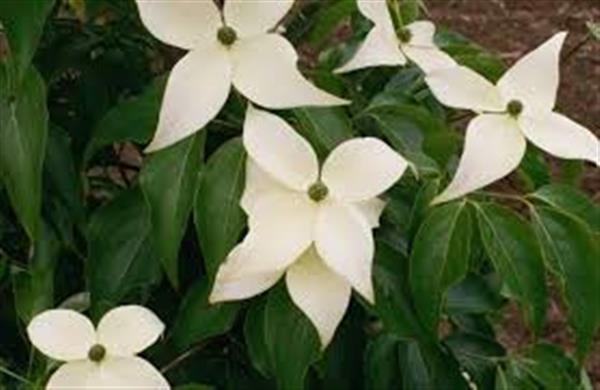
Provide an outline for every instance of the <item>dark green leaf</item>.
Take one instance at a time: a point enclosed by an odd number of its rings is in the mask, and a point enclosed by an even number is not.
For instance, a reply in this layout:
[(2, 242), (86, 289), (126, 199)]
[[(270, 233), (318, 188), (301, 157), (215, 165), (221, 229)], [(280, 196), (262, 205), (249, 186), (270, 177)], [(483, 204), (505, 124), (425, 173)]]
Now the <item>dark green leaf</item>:
[(96, 126), (93, 131), (92, 137), (86, 148), (84, 158), (84, 162), (88, 162), (99, 149), (115, 142), (132, 141), (138, 143), (145, 143), (149, 141), (156, 129), (163, 93), (166, 82), (166, 78), (160, 77), (153, 82), (143, 93), (138, 96), (126, 100), (110, 110), (99, 122)]
[(265, 328), (265, 311), (267, 300), (262, 298), (253, 302), (247, 313), (244, 324), (244, 334), (249, 356), (254, 367), (267, 378), (271, 375), (272, 365), (267, 347)]
[[(7, 36), (10, 48), (10, 55), (9, 59), (14, 65), (17, 77), (15, 79), (17, 83), (27, 71), (32, 60), (42, 33), (45, 22), (48, 15), (52, 9), (55, 0), (38, 0), (34, 1), (28, 0), (5, 0), (0, 2), (0, 27), (2, 26)], [(4, 60), (0, 56), (0, 63)], [(1, 35), (2, 29), (0, 28), (0, 40)]]
[(529, 197), (543, 202), (565, 213), (569, 214), (586, 222), (595, 231), (600, 232), (600, 206), (596, 204), (585, 194), (569, 186), (556, 184), (552, 184), (541, 188), (529, 196)]
[(458, 314), (475, 313), (484, 313), (498, 310), (502, 304), (502, 300), (499, 294), (493, 290), (489, 283), (481, 276), (474, 274), (469, 274), (466, 278), (459, 283), (451, 287), (448, 292), (447, 297), (446, 308), (448, 312), (454, 315)]
[(195, 203), (194, 216), (198, 237), (201, 246), (206, 268), (211, 278), (215, 275), (218, 267), (238, 240), (245, 223), (245, 216), (239, 205), (244, 184), (245, 170), (245, 153), (240, 139), (236, 138), (223, 145), (210, 158), (202, 174), (199, 188)]
[(150, 235), (150, 225), (149, 212), (141, 191), (137, 188), (133, 188), (122, 193), (116, 198), (96, 211), (90, 219), (87, 236), (89, 252), (89, 283), (93, 315), (98, 318), (107, 310), (124, 299), (129, 295), (135, 292), (143, 291), (160, 280), (160, 263), (152, 246), (152, 239)]
[(210, 304), (208, 300), (211, 290), (211, 286), (206, 279), (195, 284), (189, 291), (184, 298), (172, 329), (172, 336), (177, 350), (182, 351), (188, 348), (194, 344), (199, 343), (209, 338), (228, 332), (232, 327), (236, 317), (239, 307), (238, 303), (228, 303)]
[(180, 244), (185, 231), (192, 207), (203, 157), (203, 151), (205, 136), (204, 132), (186, 139), (168, 148), (151, 155), (147, 160), (141, 172), (140, 185), (149, 206), (152, 227), (151, 232), (154, 247), (173, 286), (178, 288), (178, 257)]
[(364, 368), (365, 374), (365, 388), (368, 390), (377, 390), (396, 389), (401, 388), (402, 380), (400, 374), (399, 351), (399, 338), (389, 333), (382, 333), (369, 342), (365, 354), (365, 364)]
[(273, 369), (279, 389), (284, 390), (300, 390), (304, 388), (304, 382), (309, 366), (319, 358), (319, 348), (320, 344), (316, 330), (305, 315), (293, 304), (284, 285), (280, 284), (269, 293), (265, 311), (265, 324), (266, 343)]
[(8, 193), (9, 197), (19, 219), (32, 239), (36, 238), (40, 220), (42, 177), (42, 171), (46, 147), (48, 114), (46, 107), (46, 94), (44, 82), (36, 70), (31, 66), (27, 71), (22, 82), (15, 92), (8, 92), (4, 89), (6, 85), (0, 85), (0, 177), (3, 181)]
[(461, 280), (468, 271), (471, 230), (469, 215), (465, 202), (454, 202), (432, 210), (421, 226), (415, 238), (410, 261), (410, 284), (415, 306), (423, 323), (432, 333), (436, 332), (443, 302), (447, 289)]
[(536, 207), (533, 212), (536, 231), (542, 245), (544, 256), (548, 264), (558, 276), (563, 288), (565, 299), (569, 308), (569, 321), (574, 330), (577, 337), (578, 357), (583, 358), (592, 343), (594, 335), (600, 321), (600, 260), (600, 246), (589, 228), (580, 220), (569, 215), (548, 207)]
[(577, 389), (579, 382), (579, 371), (575, 362), (568, 357), (559, 347), (548, 344), (538, 344), (529, 350), (524, 357), (519, 360), (520, 365), (538, 382), (542, 385), (544, 389), (561, 390), (568, 390)]
[(355, 134), (352, 128), (352, 124), (343, 109), (338, 107), (309, 107), (293, 109), (293, 112), (298, 122), (297, 128), (300, 134), (310, 142), (320, 158), (323, 159), (340, 143), (349, 139), (353, 138)]
[(312, 45), (318, 46), (333, 35), (331, 34), (341, 22), (355, 11), (356, 11), (356, 2), (345, 0), (335, 0), (330, 2), (321, 8), (317, 14), (313, 16), (313, 27), (307, 39)]
[(536, 334), (540, 331), (544, 321), (547, 295), (546, 290), (544, 267), (541, 251), (531, 226), (516, 214), (505, 208), (494, 204), (476, 204), (477, 216), (482, 240), (487, 253), (497, 271), (502, 277), (511, 296), (519, 301), (523, 307), (525, 314), (525, 318)]
[(402, 389), (426, 389), (433, 388), (428, 370), (420, 350), (418, 343), (414, 341), (404, 341), (399, 344), (398, 355), (398, 359), (401, 369)]

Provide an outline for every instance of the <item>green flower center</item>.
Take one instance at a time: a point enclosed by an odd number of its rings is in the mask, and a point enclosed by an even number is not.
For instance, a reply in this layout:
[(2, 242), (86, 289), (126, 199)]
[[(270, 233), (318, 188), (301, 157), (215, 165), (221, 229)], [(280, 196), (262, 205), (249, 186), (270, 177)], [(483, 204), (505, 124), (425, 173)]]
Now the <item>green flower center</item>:
[(409, 29), (405, 28), (401, 28), (397, 31), (397, 35), (401, 43), (407, 44), (411, 41), (412, 37), (412, 33)]
[(106, 355), (106, 351), (105, 347), (99, 344), (95, 344), (97, 345), (92, 346), (89, 351), (88, 353), (88, 357), (91, 361), (96, 362), (100, 362), (104, 359)]
[(228, 46), (232, 45), (237, 39), (237, 35), (236, 31), (232, 28), (227, 26), (223, 26), (218, 30), (217, 35), (218, 40), (219, 40), (223, 45)]
[(308, 194), (310, 198), (311, 199), (316, 202), (319, 202), (323, 200), (327, 197), (328, 193), (329, 192), (327, 187), (321, 182), (315, 182), (308, 190)]
[(522, 112), (524, 107), (523, 106), (522, 102), (521, 102), (517, 100), (512, 100), (507, 104), (507, 108), (506, 109), (509, 115), (513, 117), (518, 117)]

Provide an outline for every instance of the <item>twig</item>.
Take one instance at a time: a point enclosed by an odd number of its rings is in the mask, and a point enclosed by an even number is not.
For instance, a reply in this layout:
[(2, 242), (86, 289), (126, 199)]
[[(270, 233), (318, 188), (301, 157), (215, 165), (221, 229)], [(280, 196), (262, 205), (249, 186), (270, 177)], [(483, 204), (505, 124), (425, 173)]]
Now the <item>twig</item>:
[(564, 55), (563, 59), (563, 63), (566, 63), (572, 57), (592, 39), (592, 35), (589, 33), (581, 40), (571, 49)]
[(183, 353), (161, 368), (161, 373), (164, 374), (173, 369), (190, 357), (204, 348), (208, 344), (209, 340), (202, 342), (184, 352)]
[(0, 365), (0, 373), (2, 373), (6, 375), (23, 383), (30, 385), (33, 383), (29, 381), (29, 380), (6, 368)]

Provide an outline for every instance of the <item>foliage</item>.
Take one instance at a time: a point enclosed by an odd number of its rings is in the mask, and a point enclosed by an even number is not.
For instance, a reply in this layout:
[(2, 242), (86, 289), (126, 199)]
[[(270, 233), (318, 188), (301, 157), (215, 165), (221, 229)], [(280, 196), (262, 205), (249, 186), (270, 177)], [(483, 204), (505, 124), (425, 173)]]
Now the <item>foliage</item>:
[[(321, 160), (341, 141), (360, 135), (378, 135), (414, 164), (411, 171), (387, 195), (388, 205), (375, 236), (377, 247), (374, 268), (376, 303), (373, 307), (356, 295), (331, 345), (320, 351), (316, 330), (292, 302), (281, 282), (267, 293), (243, 302), (211, 305), (207, 299), (218, 267), (246, 229), (246, 218), (239, 205), (243, 187), (245, 155), (240, 139), (242, 115), (239, 97), (233, 93), (220, 115), (202, 132), (148, 157), (142, 151), (154, 132), (167, 72), (180, 54), (155, 40), (141, 25), (133, 1), (99, 0), (0, 1), (0, 258), (0, 387), (43, 384), (54, 366), (28, 343), (23, 330), (34, 315), (48, 308), (67, 307), (89, 312), (95, 321), (114, 306), (129, 303), (148, 305), (167, 325), (166, 337), (145, 354), (177, 389), (324, 388), (372, 389), (469, 388), (469, 380), (482, 389), (586, 389), (582, 367), (600, 323), (600, 207), (571, 184), (557, 184), (549, 175), (548, 163), (531, 151), (520, 166), (520, 195), (481, 191), (458, 201), (433, 207), (428, 204), (455, 169), (462, 134), (454, 127), (459, 113), (443, 108), (428, 90), (416, 66), (364, 70), (344, 77), (328, 73), (351, 54), (368, 26), (350, 1), (308, 2), (289, 15), (287, 36), (297, 45), (312, 47), (321, 55), (304, 59), (307, 72), (321, 88), (353, 98), (348, 108), (299, 108), (281, 112), (314, 147)], [(494, 81), (505, 68), (500, 58), (455, 33), (443, 30), (435, 37), (442, 50)], [(575, 357), (541, 340), (548, 300), (547, 285), (558, 286), (577, 345)], [(510, 302), (517, 302), (532, 333), (530, 345), (509, 353), (495, 337), (499, 313)], [(423, 8), (420, 0), (405, 1), (400, 13), (408, 21), (417, 19)], [(340, 25), (351, 25), (358, 35), (347, 40), (337, 37)]]

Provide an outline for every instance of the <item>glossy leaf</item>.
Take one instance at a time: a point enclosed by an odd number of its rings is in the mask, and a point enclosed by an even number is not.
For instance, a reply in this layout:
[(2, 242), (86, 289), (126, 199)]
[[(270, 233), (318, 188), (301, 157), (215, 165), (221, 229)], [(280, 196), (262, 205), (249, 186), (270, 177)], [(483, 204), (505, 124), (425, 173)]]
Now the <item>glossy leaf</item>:
[(352, 128), (352, 124), (343, 109), (338, 107), (305, 107), (293, 109), (294, 116), (298, 121), (297, 131), (310, 142), (322, 161), (339, 143), (352, 138), (356, 135)]
[(365, 374), (365, 389), (370, 390), (396, 389), (401, 387), (402, 379), (400, 375), (399, 350), (399, 338), (390, 333), (382, 333), (370, 341), (365, 352), (365, 364), (364, 368)]
[(0, 175), (16, 213), (31, 239), (36, 239), (40, 221), (42, 182), (42, 172), (45, 153), (48, 128), (47, 124), (48, 116), (46, 105), (46, 91), (44, 83), (39, 73), (31, 66), (26, 72), (22, 81), (14, 91), (8, 91), (5, 84), (0, 84)]
[(160, 151), (149, 156), (141, 172), (140, 185), (150, 209), (151, 229), (152, 242), (172, 285), (177, 288), (178, 280), (179, 247), (187, 226), (188, 219), (192, 208), (202, 162), (205, 133), (203, 132), (178, 143), (169, 148)]
[(600, 232), (600, 206), (594, 202), (582, 192), (569, 186), (557, 184), (553, 184), (542, 187), (535, 192), (529, 195), (530, 198), (541, 201), (565, 213), (569, 214), (586, 222), (595, 232)]
[(496, 270), (502, 277), (508, 289), (510, 295), (521, 303), (528, 324), (537, 334), (541, 329), (545, 317), (547, 296), (542, 255), (532, 227), (518, 215), (503, 207), (493, 204), (476, 204), (478, 223), (484, 247)]
[(547, 207), (536, 207), (533, 212), (534, 225), (543, 249), (543, 253), (548, 265), (557, 275), (561, 283), (565, 299), (569, 309), (569, 323), (576, 333), (578, 357), (582, 358), (589, 349), (600, 321), (600, 303), (598, 299), (600, 295), (600, 247), (599, 243), (590, 230), (582, 221), (560, 211)]
[(210, 284), (203, 280), (192, 286), (182, 302), (171, 332), (177, 350), (182, 351), (188, 348), (194, 344), (202, 342), (208, 338), (223, 334), (229, 331), (233, 325), (239, 308), (239, 303), (229, 303), (209, 304), (208, 299), (211, 288)]
[(208, 273), (212, 278), (216, 273), (218, 267), (238, 240), (245, 223), (245, 216), (239, 204), (244, 185), (246, 155), (240, 139), (236, 138), (221, 146), (210, 158), (201, 177), (195, 203), (194, 218), (198, 236)]
[(469, 215), (465, 202), (454, 202), (432, 210), (421, 226), (415, 238), (410, 259), (410, 284), (415, 306), (421, 319), (427, 328), (432, 332), (436, 331), (444, 298), (449, 287), (458, 282), (465, 276), (468, 270), (471, 232)]

